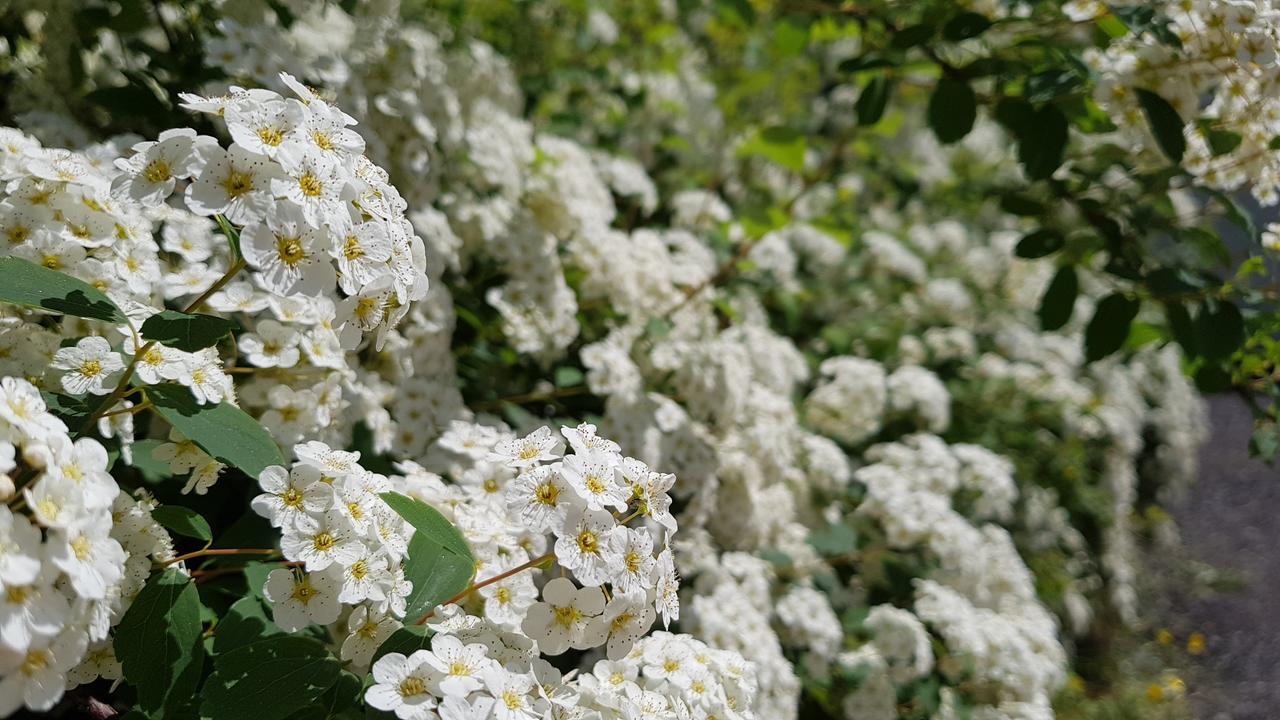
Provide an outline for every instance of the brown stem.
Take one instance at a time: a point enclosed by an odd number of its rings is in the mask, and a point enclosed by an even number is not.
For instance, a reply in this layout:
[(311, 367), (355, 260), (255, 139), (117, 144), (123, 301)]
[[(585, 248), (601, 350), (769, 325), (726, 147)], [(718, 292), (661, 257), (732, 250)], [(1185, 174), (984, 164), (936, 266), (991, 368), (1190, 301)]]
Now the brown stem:
[(278, 554), (279, 551), (274, 549), (254, 548), (232, 548), (230, 549), (206, 549), (195, 551), (178, 556), (173, 559), (162, 564), (160, 567), (168, 567), (183, 561), (199, 557), (210, 556), (239, 555), (269, 555)]

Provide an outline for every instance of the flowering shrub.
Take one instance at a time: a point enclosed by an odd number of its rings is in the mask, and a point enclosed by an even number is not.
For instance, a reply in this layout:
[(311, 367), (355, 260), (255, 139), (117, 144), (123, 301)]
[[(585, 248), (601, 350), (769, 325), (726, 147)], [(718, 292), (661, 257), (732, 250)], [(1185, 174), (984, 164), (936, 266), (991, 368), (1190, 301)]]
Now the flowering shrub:
[[(954, 3), (742, 3), (89, 3), (2, 9), (0, 188), (0, 642), (0, 714), (58, 708), (146, 717), (521, 718), (1046, 718), (1066, 683), (1096, 681), (1098, 638), (1140, 627), (1138, 546), (1169, 534), (1152, 510), (1191, 480), (1206, 427), (1197, 389), (1260, 389), (1257, 452), (1275, 452), (1275, 315), (1265, 310), (1275, 228), (1261, 233), (1231, 192), (1274, 203), (1275, 12), (1261, 4), (1218, 1), (1120, 7), (1099, 3)], [(1227, 255), (1215, 219), (1242, 225), (1248, 259)]]

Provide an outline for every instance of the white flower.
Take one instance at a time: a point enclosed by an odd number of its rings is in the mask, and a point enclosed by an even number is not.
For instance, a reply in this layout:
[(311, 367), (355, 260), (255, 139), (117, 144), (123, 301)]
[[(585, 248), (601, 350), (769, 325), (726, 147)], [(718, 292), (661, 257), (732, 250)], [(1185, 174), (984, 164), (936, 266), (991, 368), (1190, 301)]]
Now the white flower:
[(152, 343), (145, 352), (138, 356), (135, 366), (135, 376), (142, 382), (146, 384), (156, 384), (168, 380), (177, 380), (183, 373), (184, 364), (190, 361), (190, 354), (158, 343)]
[(595, 425), (587, 423), (582, 423), (575, 428), (561, 427), (561, 433), (568, 441), (576, 454), (586, 454), (597, 452), (609, 455), (615, 455), (621, 451), (617, 443), (597, 435), (597, 429)]
[(300, 354), (298, 347), (301, 337), (297, 330), (272, 320), (263, 320), (256, 326), (256, 332), (243, 334), (237, 341), (240, 349), (246, 356), (249, 363), (256, 367), (292, 367), (297, 364)]
[(617, 456), (605, 453), (572, 454), (565, 457), (560, 472), (568, 483), (592, 510), (604, 510), (611, 507), (620, 511), (625, 510), (630, 496), (629, 490), (618, 481), (618, 471)]
[(52, 576), (56, 575), (56, 570), (48, 568), (31, 584), (9, 586), (0, 597), (0, 647), (23, 654), (33, 643), (35, 638), (49, 638), (58, 633), (64, 625), (69, 615), (69, 607), (66, 597), (55, 590), (51, 584)]
[(304, 530), (296, 528), (285, 532), (282, 538), (282, 551), (289, 560), (304, 562), (308, 570), (315, 571), (324, 570), (334, 563), (345, 566), (353, 562), (360, 556), (361, 543), (353, 536), (349, 523), (340, 513), (331, 510), (317, 519), (315, 525)]
[[(643, 598), (638, 602), (619, 597), (609, 602), (602, 615), (591, 622), (602, 626), (608, 637), (606, 647), (608, 660), (620, 660), (627, 655), (635, 644), (652, 627), (655, 617), (654, 609), (647, 603), (647, 598)], [(602, 630), (596, 627), (592, 633), (599, 634)]]
[(36, 642), (19, 654), (0, 659), (0, 714), (7, 717), (23, 706), (38, 712), (50, 710), (61, 698), (66, 686), (66, 673), (81, 661), (87, 645), (87, 636), (77, 628), (70, 628), (55, 638), (49, 638)]
[(280, 99), (263, 102), (255, 101), (238, 102), (229, 105), (224, 115), (228, 130), (234, 142), (251, 152), (274, 158), (281, 149), (288, 147), (287, 143), (298, 140), (298, 129), (308, 111), (300, 101), (292, 99)]
[(208, 163), (186, 190), (186, 205), (196, 214), (209, 216), (221, 213), (237, 225), (244, 225), (262, 219), (273, 204), (270, 188), (272, 181), (280, 175), (280, 167), (265, 156), (254, 153), (233, 143), (227, 150), (215, 149), (211, 151)]
[(62, 386), (69, 394), (78, 395), (89, 393), (101, 395), (111, 393), (116, 388), (110, 384), (124, 368), (124, 363), (119, 354), (112, 350), (109, 342), (104, 338), (97, 336), (90, 336), (80, 339), (75, 346), (61, 348), (54, 355), (51, 367), (66, 371), (62, 378)]
[(427, 656), (427, 663), (439, 673), (433, 679), (433, 688), (437, 689), (440, 695), (464, 697), (481, 687), (481, 675), (491, 669), (497, 667), (497, 663), (488, 657), (487, 647), (480, 643), (465, 644), (455, 636), (444, 634), (438, 634), (433, 638), (431, 648)]
[(0, 507), (0, 588), (25, 585), (34, 582), (40, 570), (41, 534), (24, 515), (15, 514), (6, 507)]
[(340, 588), (340, 578), (337, 567), (333, 567), (323, 571), (311, 572), (285, 568), (274, 570), (269, 574), (263, 589), (264, 595), (272, 604), (274, 622), (289, 633), (311, 624), (326, 625), (336, 621), (341, 611), (338, 595)]
[(601, 586), (614, 572), (618, 559), (612, 534), (616, 526), (614, 519), (607, 511), (576, 508), (567, 517), (563, 528), (556, 530), (558, 537), (555, 544), (555, 552), (558, 562), (564, 567), (572, 571), (577, 579), (586, 586)]
[(329, 252), (338, 261), (339, 283), (344, 292), (353, 294), (377, 279), (392, 273), (388, 262), (393, 254), (384, 221), (372, 220), (354, 226), (346, 232), (340, 247), (335, 247)]
[(126, 554), (117, 540), (109, 536), (111, 524), (90, 520), (84, 520), (73, 525), (68, 529), (51, 531), (47, 548), (49, 561), (66, 573), (73, 588), (80, 597), (99, 600), (107, 597), (109, 587), (115, 584), (122, 576)]
[(328, 484), (320, 482), (320, 471), (314, 467), (299, 464), (287, 471), (281, 466), (266, 467), (259, 476), (259, 484), (265, 492), (252, 500), (251, 506), (258, 514), (268, 519), (274, 527), (285, 527), (297, 529), (304, 532), (315, 528), (318, 523), (313, 516), (326, 510), (332, 501), (333, 493)]
[(537, 642), (541, 651), (548, 655), (560, 655), (571, 647), (578, 649), (587, 649), (597, 646), (605, 640), (606, 629), (602, 626), (592, 624), (591, 620), (603, 612), (605, 601), (601, 590), (597, 588), (577, 588), (570, 580), (563, 578), (554, 578), (543, 589), (543, 601), (531, 606), (522, 624), (523, 632)]
[(366, 545), (359, 545), (359, 553), (352, 562), (343, 566), (343, 584), (339, 600), (352, 605), (367, 600), (380, 601), (385, 599), (384, 585), (388, 583), (390, 577), (388, 571), (389, 564), (386, 556), (380, 553), (375, 554)]
[(524, 525), (534, 532), (543, 532), (562, 527), (575, 495), (554, 466), (537, 466), (522, 473), (509, 487), (506, 494), (508, 509), (515, 514)]
[(117, 159), (114, 164), (123, 172), (115, 178), (112, 184), (112, 194), (125, 197), (146, 206), (157, 207), (174, 191), (176, 180), (188, 178), (199, 173), (210, 153), (217, 151), (216, 139), (206, 136), (198, 136), (193, 129), (179, 128), (162, 131), (155, 142), (143, 142), (133, 146), (134, 155), (126, 159)]
[(534, 679), (527, 674), (512, 672), (503, 668), (495, 667), (488, 670), (484, 676), (485, 688), (494, 699), (493, 708), (493, 717), (497, 720), (534, 720), (540, 716), (532, 706), (531, 694), (534, 688)]
[(664, 627), (669, 627), (670, 621), (679, 619), (680, 609), (678, 592), (680, 579), (674, 566), (674, 561), (670, 549), (663, 549), (658, 558), (658, 563), (656, 589), (656, 609), (663, 619)]
[(470, 700), (454, 696), (445, 697), (437, 710), (441, 720), (488, 720), (491, 716), (496, 701), (491, 697), (478, 696)]
[(385, 640), (391, 636), (400, 625), (395, 619), (388, 615), (362, 605), (355, 608), (348, 618), (346, 626), (349, 634), (342, 644), (340, 652), (341, 659), (352, 663), (359, 668), (366, 668), (377, 650)]
[(558, 459), (563, 450), (563, 443), (557, 438), (553, 436), (549, 427), (542, 426), (523, 438), (501, 441), (496, 444), (490, 458), (495, 461), (504, 462), (513, 467), (526, 468), (547, 461), (554, 461)]
[(388, 653), (377, 660), (373, 665), (372, 672), (375, 682), (365, 693), (365, 702), (375, 709), (392, 712), (402, 720), (427, 720), (436, 706), (436, 698), (429, 690), (434, 672), (429, 662), (430, 653), (425, 650), (420, 650), (407, 657), (400, 653)]
[(630, 528), (621, 527), (611, 535), (610, 540), (613, 546), (611, 554), (614, 559), (608, 580), (612, 583), (615, 592), (633, 599), (639, 599), (647, 596), (647, 591), (655, 586), (654, 575), (657, 563), (653, 556), (653, 538), (648, 532), (634, 530)]
[(292, 207), (274, 207), (262, 220), (246, 225), (241, 236), (244, 255), (249, 264), (258, 271), (254, 277), (265, 290), (280, 296), (299, 294), (312, 296), (330, 292), (335, 281), (334, 270), (322, 253), (325, 243), (320, 231), (308, 225), (298, 210)]
[(271, 180), (271, 191), (277, 197), (287, 199), (300, 208), (308, 223), (315, 229), (327, 224), (342, 229), (351, 222), (350, 213), (344, 206), (341, 197), (345, 182), (340, 165), (322, 153), (309, 149), (296, 153), (285, 153), (279, 158), (285, 174)]

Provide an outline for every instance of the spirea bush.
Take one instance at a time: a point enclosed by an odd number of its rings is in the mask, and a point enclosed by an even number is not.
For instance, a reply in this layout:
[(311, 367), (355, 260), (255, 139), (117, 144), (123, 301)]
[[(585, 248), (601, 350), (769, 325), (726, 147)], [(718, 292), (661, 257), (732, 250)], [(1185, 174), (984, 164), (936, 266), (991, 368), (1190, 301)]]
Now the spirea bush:
[(1246, 203), (1275, 204), (1280, 181), (1278, 11), (1260, 0), (1113, 5), (1099, 2), (394, 2), (85, 2), (0, 7), (0, 348), (0, 698), (0, 711), (138, 718), (311, 718), (671, 720), (1051, 718), (1063, 688), (1106, 684), (1105, 638), (1144, 628), (1139, 552), (1176, 534), (1159, 507), (1192, 480), (1206, 426), (1199, 390), (1241, 389), (1256, 405), (1255, 452), (1275, 455), (1276, 226), (1260, 227)]

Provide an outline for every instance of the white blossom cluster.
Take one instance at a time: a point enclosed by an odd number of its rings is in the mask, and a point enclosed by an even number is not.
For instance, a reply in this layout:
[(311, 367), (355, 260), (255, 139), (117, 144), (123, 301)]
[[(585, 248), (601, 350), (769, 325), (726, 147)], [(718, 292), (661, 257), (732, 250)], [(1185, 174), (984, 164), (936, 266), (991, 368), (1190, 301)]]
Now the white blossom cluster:
[(152, 571), (153, 564), (174, 559), (169, 535), (149, 516), (154, 503), (123, 494), (108, 471), (107, 450), (90, 437), (72, 441), (66, 424), (48, 411), (38, 389), (24, 379), (4, 377), (0, 379), (0, 498), (9, 502), (0, 511), (0, 714), (7, 716), (24, 707), (33, 711), (50, 710), (68, 688), (102, 677), (120, 679), (110, 634)]
[[(1169, 22), (1168, 32), (1178, 41), (1175, 45), (1151, 32), (1136, 31), (1098, 51), (1087, 53), (1086, 60), (1099, 77), (1093, 95), (1118, 125), (1124, 142), (1145, 148), (1150, 157), (1158, 157), (1159, 147), (1149, 128), (1136, 90), (1140, 88), (1160, 94), (1181, 116), (1187, 152), (1181, 164), (1201, 186), (1231, 192), (1247, 185), (1256, 199), (1266, 207), (1280, 202), (1280, 156), (1271, 144), (1280, 128), (1280, 105), (1275, 88), (1280, 87), (1280, 60), (1277, 56), (1280, 22), (1280, 7), (1269, 0), (1195, 0), (1183, 2), (1163, 2), (1148, 4)], [(1090, 19), (1107, 11), (1101, 2), (1072, 2), (1063, 7), (1073, 19)], [(1211, 133), (1234, 133), (1233, 147), (1226, 148), (1211, 137)]]

